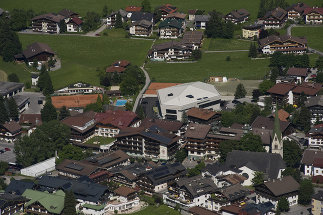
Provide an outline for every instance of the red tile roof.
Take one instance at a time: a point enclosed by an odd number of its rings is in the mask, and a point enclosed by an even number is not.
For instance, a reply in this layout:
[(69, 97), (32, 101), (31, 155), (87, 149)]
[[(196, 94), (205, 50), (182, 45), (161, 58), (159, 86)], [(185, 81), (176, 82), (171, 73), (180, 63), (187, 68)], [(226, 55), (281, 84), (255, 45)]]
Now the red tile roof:
[(295, 87), (295, 85), (294, 84), (286, 83), (279, 83), (275, 85), (267, 91), (268, 93), (272, 94), (285, 95)]
[(125, 71), (125, 68), (123, 67), (119, 67), (111, 66), (107, 68), (106, 71), (108, 73), (113, 73), (114, 72), (121, 73)]
[(142, 10), (142, 7), (132, 6), (127, 6), (125, 9), (125, 11), (130, 12), (138, 12)]
[(162, 89), (169, 87), (175, 86), (180, 84), (182, 83), (162, 83), (154, 82), (153, 84), (152, 82), (146, 91), (145, 94), (157, 95), (157, 90)]
[(38, 126), (42, 124), (41, 115), (42, 114), (22, 114), (20, 115), (19, 124), (30, 124), (32, 126)]
[(130, 126), (133, 121), (137, 118), (137, 115), (134, 113), (130, 111), (126, 111), (118, 110), (115, 111), (109, 110), (103, 113), (97, 113), (95, 117), (95, 120), (99, 123), (106, 125), (111, 125), (116, 127), (120, 129), (125, 128)]
[(315, 13), (319, 13), (319, 14), (323, 15), (323, 8), (305, 8), (304, 13), (304, 15), (306, 15), (313, 12)]
[(172, 4), (166, 4), (162, 6), (161, 5), (160, 10), (166, 12), (168, 14), (169, 14), (173, 13), (177, 11), (177, 8), (176, 7), (171, 5)]
[(72, 20), (75, 24), (80, 25), (84, 22), (79, 18), (77, 17), (73, 17)]
[(313, 165), (315, 167), (323, 168), (323, 158), (321, 157), (316, 157), (318, 158), (314, 158)]
[(15, 133), (21, 130), (21, 127), (17, 122), (13, 121), (9, 121), (11, 122), (7, 122), (3, 124), (3, 127), (7, 129), (10, 133)]
[(115, 62), (111, 65), (115, 66), (126, 67), (130, 65), (130, 62), (126, 60), (120, 60)]
[(51, 97), (52, 101), (52, 105), (53, 104), (55, 108), (61, 108), (64, 106), (68, 108), (77, 107), (86, 107), (86, 105), (93, 103), (95, 103), (97, 100), (98, 96), (100, 96), (102, 100), (102, 95), (96, 94), (91, 94), (89, 95), (79, 95), (61, 96), (53, 96)]
[(217, 112), (211, 110), (199, 108), (192, 107), (194, 108), (189, 109), (187, 112), (187, 116), (188, 116), (204, 120), (208, 120), (213, 117), (213, 116), (217, 114)]
[[(280, 120), (281, 121), (287, 122), (289, 120), (287, 120), (290, 115), (290, 114), (283, 109), (279, 109), (281, 110), (278, 110), (278, 117)], [(272, 117), (274, 118), (275, 116), (274, 112), (271, 116)]]
[(308, 72), (308, 69), (306, 68), (298, 68), (292, 67), (288, 69), (287, 74), (287, 75), (294, 76), (299, 76), (306, 77)]
[(321, 90), (322, 86), (321, 84), (315, 83), (303, 83), (302, 85), (298, 86), (297, 86), (291, 91), (295, 94), (302, 94), (300, 93), (304, 92), (304, 94), (310, 96), (314, 96)]
[(127, 197), (127, 196), (136, 192), (137, 191), (133, 189), (125, 186), (122, 186), (113, 191), (117, 194), (117, 195)]
[(106, 72), (116, 72), (120, 73), (125, 71), (126, 67), (130, 65), (130, 62), (125, 60), (121, 60), (114, 62), (111, 66), (106, 69)]

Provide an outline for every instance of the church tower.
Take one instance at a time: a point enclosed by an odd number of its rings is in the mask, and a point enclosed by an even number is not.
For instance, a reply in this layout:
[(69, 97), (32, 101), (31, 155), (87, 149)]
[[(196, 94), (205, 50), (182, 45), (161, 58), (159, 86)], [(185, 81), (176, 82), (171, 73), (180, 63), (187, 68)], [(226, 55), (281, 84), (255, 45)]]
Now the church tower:
[(280, 154), (283, 159), (283, 144), (282, 135), (280, 127), (280, 121), (278, 116), (278, 112), (276, 108), (275, 114), (274, 125), (273, 133), (272, 137), (273, 137), (271, 145), (271, 152), (274, 153)]

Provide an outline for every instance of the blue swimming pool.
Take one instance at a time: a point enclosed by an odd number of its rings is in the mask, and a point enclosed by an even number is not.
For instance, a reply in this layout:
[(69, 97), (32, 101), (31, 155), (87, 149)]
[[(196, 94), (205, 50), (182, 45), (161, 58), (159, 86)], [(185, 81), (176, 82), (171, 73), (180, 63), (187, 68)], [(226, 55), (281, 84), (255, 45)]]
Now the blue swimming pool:
[(127, 102), (127, 100), (117, 100), (115, 106), (125, 106), (125, 105)]

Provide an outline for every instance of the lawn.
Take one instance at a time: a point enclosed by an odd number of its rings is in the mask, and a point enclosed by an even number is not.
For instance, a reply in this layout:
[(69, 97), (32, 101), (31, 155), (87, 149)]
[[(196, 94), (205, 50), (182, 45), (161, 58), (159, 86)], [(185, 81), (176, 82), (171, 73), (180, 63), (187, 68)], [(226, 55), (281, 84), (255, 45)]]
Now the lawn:
[(292, 35), (295, 36), (305, 36), (307, 39), (309, 48), (310, 47), (316, 49), (320, 51), (323, 51), (323, 27), (297, 27), (292, 29)]
[(130, 215), (180, 215), (180, 212), (174, 210), (170, 208), (165, 205), (162, 205), (158, 207), (153, 206), (149, 206), (143, 210), (135, 213), (129, 214)]
[(116, 138), (105, 137), (101, 137), (97, 136), (95, 137), (94, 137), (88, 140), (85, 144), (96, 145), (106, 145), (114, 141), (115, 139)]
[[(18, 76), (20, 80), (20, 82), (22, 82), (24, 83), (28, 81), (31, 81), (31, 77), (27, 67), (23, 64), (7, 63), (2, 60), (2, 58), (0, 58), (0, 70), (5, 72), (8, 75), (12, 73), (16, 73)], [(6, 81), (7, 76), (1, 74), (3, 73), (1, 71), (0, 77), (0, 81)]]
[(220, 39), (222, 38), (210, 39), (208, 38), (203, 41), (203, 48), (206, 50), (249, 50), (249, 49), (251, 42), (251, 41), (246, 40), (228, 39)]
[[(146, 55), (153, 41), (141, 40), (135, 40), (114, 36), (115, 32), (108, 36), (96, 37), (72, 36), (48, 35), (33, 35), (19, 34), (19, 36), (24, 48), (28, 45), (34, 42), (41, 42), (46, 43), (56, 52), (62, 63), (62, 68), (56, 71), (50, 72), (55, 90), (61, 88), (69, 84), (80, 81), (87, 82), (94, 85), (99, 85), (99, 80), (98, 75), (99, 71), (104, 69), (113, 62), (120, 59), (125, 59), (136, 65), (142, 65), (146, 57)], [(25, 65), (19, 65), (11, 63), (5, 63), (0, 60), (0, 69), (9, 74), (13, 72), (17, 73), (22, 82), (30, 79), (30, 74), (24, 69)]]
[[(142, 0), (96, 0), (95, 3), (91, 0), (60, 0), (46, 1), (46, 6), (43, 5), (43, 1), (39, 0), (1, 0), (0, 7), (9, 11), (16, 8), (32, 9), (37, 12), (57, 12), (63, 8), (67, 8), (79, 13), (83, 16), (89, 11), (95, 11), (101, 13), (103, 6), (107, 5), (109, 9), (116, 9), (123, 8), (129, 5), (141, 5)], [(248, 10), (251, 14), (252, 19), (256, 18), (259, 6), (260, 0), (244, 0), (246, 1), (228, 0), (224, 1), (222, 0), (204, 0), (200, 1), (192, 0), (150, 0), (153, 8), (157, 6), (162, 5), (168, 3), (172, 4), (178, 7), (180, 11), (187, 13), (188, 9), (200, 9), (208, 11), (215, 9), (220, 12), (227, 13), (234, 9), (244, 8)], [(303, 0), (304, 3), (311, 5), (321, 5), (321, 0)], [(288, 3), (295, 3), (300, 0), (287, 0)]]
[[(180, 83), (196, 81), (202, 81), (207, 79), (211, 76), (225, 76), (229, 78), (236, 78), (248, 80), (252, 80), (263, 79), (264, 75), (268, 72), (269, 59), (252, 60), (247, 56), (249, 52), (237, 52), (233, 53), (204, 53), (201, 60), (196, 63), (177, 63), (151, 62), (146, 65), (146, 68), (152, 80), (156, 82), (176, 82)], [(231, 61), (226, 61), (227, 56), (230, 56)]]

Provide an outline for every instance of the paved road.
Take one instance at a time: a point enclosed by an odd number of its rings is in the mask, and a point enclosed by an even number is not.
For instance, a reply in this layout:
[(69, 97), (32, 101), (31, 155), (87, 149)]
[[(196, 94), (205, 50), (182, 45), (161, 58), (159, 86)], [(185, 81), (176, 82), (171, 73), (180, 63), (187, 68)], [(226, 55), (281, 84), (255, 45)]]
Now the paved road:
[(136, 112), (136, 110), (142, 97), (144, 92), (145, 92), (149, 85), (151, 81), (149, 76), (147, 72), (144, 67), (144, 65), (141, 67), (140, 67), (143, 72), (144, 72), (146, 80), (145, 79), (145, 84), (144, 86), (138, 95), (134, 104), (133, 109), (133, 110), (131, 111)]
[(238, 52), (247, 52), (250, 50), (222, 50), (220, 51), (204, 51), (204, 53), (223, 53)]
[[(309, 25), (311, 26), (305, 25), (299, 25), (294, 24), (290, 25), (287, 29), (287, 35), (291, 36), (292, 34), (292, 28), (297, 27), (323, 27), (320, 25)], [(319, 54), (319, 55), (323, 56), (323, 52), (321, 51), (316, 50), (312, 48), (308, 47), (308, 50), (313, 53)]]
[(100, 34), (101, 32), (107, 28), (107, 27), (104, 23), (100, 28), (95, 31), (93, 31), (89, 32), (82, 36), (94, 37), (97, 35), (95, 34)]
[(10, 162), (15, 163), (16, 161), (16, 156), (14, 152), (13, 153), (14, 147), (14, 143), (12, 143), (2, 142), (4, 141), (0, 142), (0, 149), (8, 148), (11, 150), (9, 151), (5, 151), (4, 153), (0, 154), (0, 161)]

